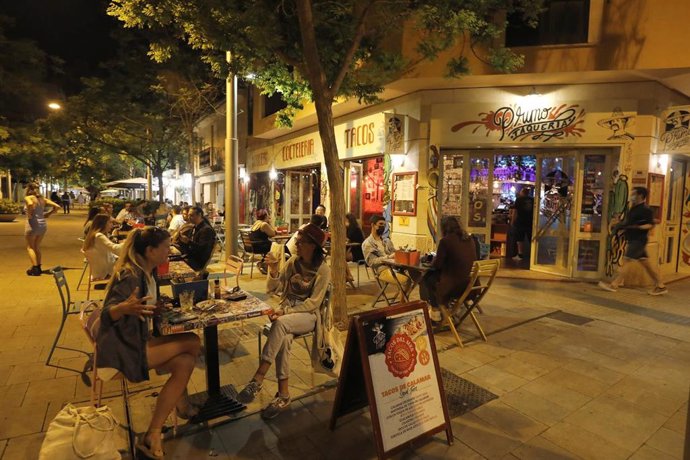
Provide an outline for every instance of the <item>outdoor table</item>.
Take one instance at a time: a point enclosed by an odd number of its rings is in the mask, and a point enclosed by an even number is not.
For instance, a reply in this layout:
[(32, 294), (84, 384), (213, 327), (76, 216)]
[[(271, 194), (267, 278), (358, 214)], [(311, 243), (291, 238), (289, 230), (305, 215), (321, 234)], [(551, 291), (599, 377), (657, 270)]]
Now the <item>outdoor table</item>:
[(197, 276), (197, 272), (192, 269), (184, 260), (173, 260), (168, 262), (169, 264), (169, 269), (167, 273), (163, 274), (157, 274), (156, 277), (158, 281), (158, 285), (169, 285), (172, 279), (185, 278), (189, 278)]
[(200, 412), (191, 420), (194, 424), (244, 410), (245, 406), (238, 402), (234, 397), (235, 391), (232, 385), (221, 386), (220, 381), (218, 338), (218, 325), (271, 314), (273, 310), (269, 305), (247, 292), (247, 298), (239, 301), (225, 301), (225, 304), (210, 312), (194, 312), (197, 317), (177, 324), (173, 324), (175, 317), (184, 313), (177, 309), (165, 311), (157, 328), (160, 335), (170, 335), (194, 330), (203, 329), (205, 352), (207, 391), (193, 396), (192, 398), (205, 400)]
[[(405, 302), (409, 302), (409, 295), (419, 283), (425, 273), (431, 269), (431, 265), (421, 263), (414, 265), (407, 264), (396, 262), (393, 260), (385, 260), (382, 264), (391, 268), (391, 271), (396, 282), (401, 292)], [(403, 272), (411, 281), (409, 288), (405, 290), (397, 275), (399, 272)]]

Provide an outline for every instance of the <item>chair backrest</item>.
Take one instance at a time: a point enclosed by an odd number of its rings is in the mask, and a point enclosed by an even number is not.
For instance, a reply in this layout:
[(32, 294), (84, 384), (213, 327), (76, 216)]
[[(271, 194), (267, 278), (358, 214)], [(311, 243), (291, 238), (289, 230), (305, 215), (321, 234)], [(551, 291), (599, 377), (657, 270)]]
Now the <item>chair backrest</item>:
[(253, 245), (253, 241), (252, 241), (249, 233), (247, 232), (240, 232), (241, 237), (244, 249), (245, 252), (250, 253), (254, 253)]
[[(243, 261), (240, 257), (233, 255), (229, 255), (226, 261), (225, 273), (231, 273), (235, 275), (236, 285), (239, 289), (239, 279), (241, 274), (243, 270)], [(225, 279), (226, 286), (227, 284), (227, 276)]]
[(500, 260), (496, 259), (490, 259), (488, 260), (478, 260), (474, 262), (470, 275), (470, 280), (465, 290), (457, 300), (460, 303), (468, 300), (472, 300), (474, 306), (478, 305), (492, 284), (496, 274), (500, 265)]
[(100, 318), (102, 311), (102, 307), (99, 301), (88, 301), (83, 303), (80, 310), (80, 320), (82, 328), (91, 344), (95, 347), (99, 328), (100, 326)]
[(62, 266), (57, 266), (49, 270), (54, 276), (55, 283), (58, 289), (62, 304), (63, 312), (64, 313), (68, 311), (71, 303), (71, 296), (69, 286), (65, 275)]

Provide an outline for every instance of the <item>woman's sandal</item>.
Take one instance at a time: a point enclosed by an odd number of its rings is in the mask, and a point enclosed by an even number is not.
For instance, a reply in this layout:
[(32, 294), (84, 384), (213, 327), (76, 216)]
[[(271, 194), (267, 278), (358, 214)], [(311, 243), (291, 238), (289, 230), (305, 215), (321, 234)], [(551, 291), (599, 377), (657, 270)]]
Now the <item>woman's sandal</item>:
[(149, 435), (161, 435), (161, 430), (159, 429), (157, 430), (151, 430), (141, 436), (139, 440), (135, 446), (136, 451), (144, 455), (144, 457), (153, 460), (164, 460), (165, 454), (161, 448), (160, 454), (155, 453), (150, 446), (146, 443), (146, 437)]

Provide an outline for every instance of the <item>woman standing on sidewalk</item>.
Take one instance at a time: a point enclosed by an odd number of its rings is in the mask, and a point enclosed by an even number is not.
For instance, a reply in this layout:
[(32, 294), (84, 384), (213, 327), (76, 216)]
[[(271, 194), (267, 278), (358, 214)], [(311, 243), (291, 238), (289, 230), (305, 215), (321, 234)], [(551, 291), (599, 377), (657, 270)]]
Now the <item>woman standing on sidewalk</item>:
[(118, 369), (129, 381), (138, 382), (149, 380), (149, 369), (166, 369), (171, 375), (160, 391), (148, 430), (135, 447), (148, 458), (163, 459), (161, 430), (166, 419), (172, 410), (176, 410), (178, 417), (187, 419), (197, 414), (186, 398), (186, 388), (200, 350), (200, 341), (195, 333), (176, 334), (172, 336), (151, 337), (145, 318), (154, 314), (157, 301), (157, 288), (153, 275), (154, 268), (167, 260), (170, 247), (170, 236), (167, 231), (156, 227), (132, 230), (125, 241), (120, 258), (115, 268), (115, 273), (107, 287), (97, 340), (98, 351), (96, 366)]
[[(25, 237), (27, 244), (27, 251), (32, 264), (32, 267), (26, 271), (27, 275), (32, 276), (40, 276), (42, 271), (41, 266), (41, 254), (40, 245), (47, 231), (47, 224), (46, 219), (60, 208), (59, 204), (49, 199), (44, 198), (41, 194), (38, 183), (29, 183), (25, 191), (25, 200), (27, 212), (27, 222), (25, 228)], [(52, 206), (51, 211), (45, 214), (45, 205)]]

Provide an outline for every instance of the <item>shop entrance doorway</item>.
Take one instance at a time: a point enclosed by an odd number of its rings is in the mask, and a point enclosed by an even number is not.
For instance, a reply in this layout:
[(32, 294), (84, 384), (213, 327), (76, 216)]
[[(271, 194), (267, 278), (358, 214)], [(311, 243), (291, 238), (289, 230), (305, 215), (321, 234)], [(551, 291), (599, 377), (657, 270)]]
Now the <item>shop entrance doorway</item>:
[(690, 274), (690, 161), (684, 157), (674, 157), (671, 162), (668, 181), (669, 190), (667, 203), (665, 205), (665, 222), (660, 239), (662, 243), (661, 266), (662, 273), (685, 273)]
[[(503, 268), (528, 269), (563, 276), (595, 279), (603, 276), (605, 272), (608, 231), (606, 212), (617, 154), (607, 150), (583, 149), (548, 151), (531, 150), (519, 151), (444, 151), (439, 200), (440, 216), (451, 215), (458, 217), (465, 227), (480, 239), (484, 253), (493, 258), (501, 258)], [(516, 201), (522, 210), (521, 216), (514, 210)]]
[(348, 212), (354, 214), (359, 221), (365, 235), (369, 235), (371, 226), (370, 220), (373, 215), (383, 215), (384, 179), (383, 155), (359, 160), (349, 161), (346, 165), (349, 177), (346, 177), (347, 190)]
[(313, 211), (313, 189), (314, 185), (313, 180), (313, 175), (308, 171), (287, 171), (286, 192), (289, 201), (286, 207), (287, 211), (286, 220), (289, 226), (289, 231), (294, 232), (303, 224), (308, 223)]

